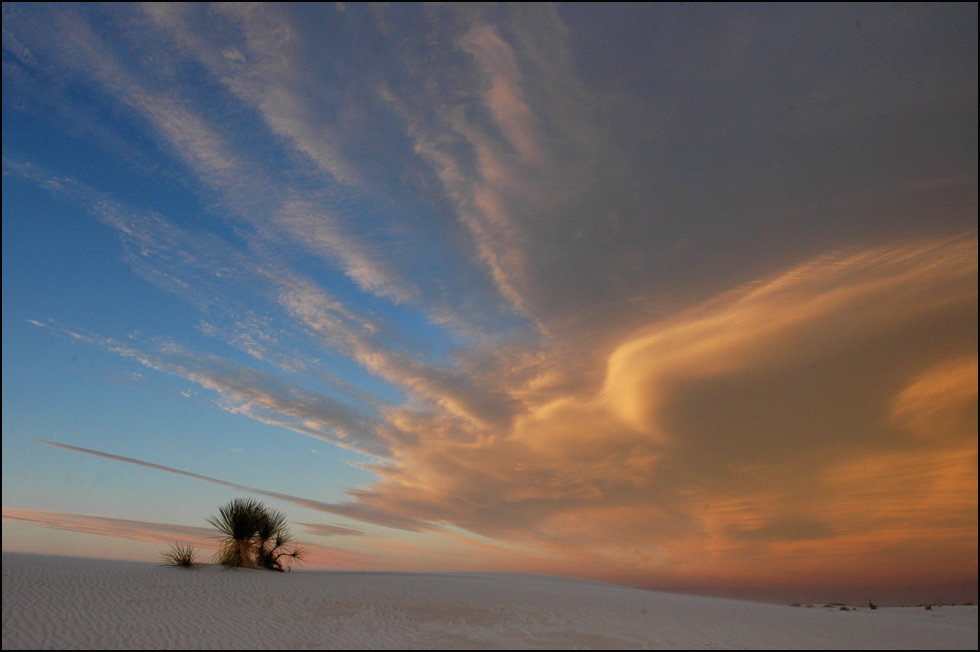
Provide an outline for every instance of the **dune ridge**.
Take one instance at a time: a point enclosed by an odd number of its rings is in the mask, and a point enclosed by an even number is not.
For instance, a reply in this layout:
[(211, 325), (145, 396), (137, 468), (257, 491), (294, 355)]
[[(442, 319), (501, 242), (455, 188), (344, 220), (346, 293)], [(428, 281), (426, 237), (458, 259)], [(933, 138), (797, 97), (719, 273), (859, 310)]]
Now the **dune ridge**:
[(297, 572), (286, 574), (247, 570), (230, 571), (211, 565), (189, 570), (144, 563), (97, 560), (3, 552), (3, 649), (48, 648), (505, 648), (817, 648), (976, 648), (978, 607), (860, 609), (846, 612), (825, 608), (803, 608), (654, 592), (567, 578), (491, 573)]

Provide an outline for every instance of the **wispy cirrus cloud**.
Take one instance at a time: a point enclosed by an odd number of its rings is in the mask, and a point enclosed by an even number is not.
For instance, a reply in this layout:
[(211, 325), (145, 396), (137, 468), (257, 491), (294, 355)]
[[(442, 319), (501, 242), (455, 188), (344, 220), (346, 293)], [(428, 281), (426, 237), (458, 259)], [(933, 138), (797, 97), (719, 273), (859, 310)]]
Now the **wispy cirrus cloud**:
[(184, 378), (219, 395), (221, 407), (230, 412), (244, 415), (270, 425), (280, 426), (304, 435), (371, 454), (384, 454), (384, 444), (373, 434), (374, 428), (371, 418), (321, 392), (315, 392), (285, 383), (278, 378), (215, 356), (194, 354), (166, 341), (151, 352), (110, 338), (76, 332), (49, 324), (31, 321), (36, 325), (83, 342), (98, 346), (118, 355), (136, 360), (145, 367)]
[[(105, 224), (113, 228), (126, 246), (126, 261), (147, 280), (186, 299), (227, 324), (221, 328), (208, 322), (205, 333), (225, 332), (228, 340), (259, 359), (266, 359), (266, 345), (257, 340), (270, 340), (269, 328), (240, 327), (255, 314), (233, 296), (246, 288), (252, 300), (261, 299), (280, 309), (297, 324), (316, 333), (322, 346), (352, 358), (370, 373), (453, 410), (466, 418), (488, 422), (505, 421), (520, 409), (518, 404), (498, 389), (480, 383), (451, 366), (424, 362), (377, 341), (378, 324), (353, 312), (313, 282), (270, 261), (254, 260), (228, 245), (225, 241), (207, 233), (192, 233), (171, 223), (162, 216), (133, 210), (72, 179), (52, 177), (32, 165), (5, 159), (5, 168), (81, 203)], [(209, 356), (194, 358), (189, 352), (173, 349), (152, 355), (99, 336), (92, 336), (117, 353), (140, 359), (144, 364), (180, 375), (231, 398), (230, 409), (314, 436), (323, 436), (321, 424), (326, 413), (340, 432), (358, 431), (362, 442), (370, 437), (364, 420), (334, 400), (284, 386), (270, 376), (237, 365)], [(272, 414), (288, 417), (285, 422)]]
[[(565, 229), (549, 230), (554, 246), (543, 252), (536, 237), (544, 223), (561, 224), (550, 220), (558, 211), (565, 214), (584, 180), (582, 141), (587, 139), (584, 121), (579, 121), (577, 131), (548, 133), (543, 124), (555, 127), (552, 110), (569, 98), (567, 94), (548, 106), (531, 106), (522, 89), (523, 74), (514, 48), (500, 36), (495, 26), (463, 19), (446, 30), (442, 56), (448, 58), (464, 52), (469, 60), (455, 62), (458, 66), (472, 70), (473, 83), (454, 95), (443, 92), (438, 81), (426, 78), (412, 59), (418, 54), (405, 52), (409, 74), (422, 76), (423, 88), (437, 89), (427, 97), (413, 97), (384, 86), (381, 97), (403, 118), (415, 152), (429, 162), (454, 206), (457, 218), (468, 230), (476, 250), (502, 295), (520, 310), (534, 318), (540, 329), (548, 330), (544, 320), (550, 317), (542, 301), (545, 293), (536, 292), (536, 271), (552, 262)], [(561, 38), (545, 38), (543, 42), (556, 48), (533, 59), (536, 63), (561, 55)], [(546, 79), (544, 85), (565, 90), (564, 79)], [(556, 69), (534, 71), (546, 77)]]
[(285, 201), (274, 217), (274, 223), (292, 236), (296, 241), (331, 260), (336, 260), (345, 273), (361, 288), (399, 302), (413, 301), (419, 299), (417, 290), (398, 280), (377, 252), (372, 251), (356, 238), (347, 236), (344, 228), (336, 217), (305, 201), (293, 199)]
[[(120, 35), (131, 50), (129, 61), (95, 35), (96, 16), (59, 14), (54, 21), (69, 24), (70, 48), (53, 47), (43, 39), (48, 31), (40, 22), (20, 31), (32, 51), (40, 51), (69, 82), (91, 84), (136, 125), (149, 128), (160, 146), (172, 154), (214, 201), (212, 205), (227, 218), (244, 226), (240, 233), (251, 237), (254, 249), (265, 249), (280, 258), (292, 259), (296, 243), (321, 257), (329, 265), (334, 265), (363, 291), (421, 308), (433, 323), (471, 334), (479, 333), (480, 314), (463, 314), (458, 307), (464, 303), (446, 295), (446, 282), (431, 274), (423, 288), (408, 276), (408, 269), (431, 267), (433, 256), (419, 259), (413, 236), (405, 236), (392, 218), (413, 218), (401, 208), (373, 201), (365, 194), (342, 188), (291, 160), (289, 147), (275, 152), (278, 164), (246, 151), (215, 112), (237, 102), (276, 96), (276, 106), (300, 106), (323, 98), (301, 97), (300, 90), (312, 87), (301, 79), (288, 82), (289, 73), (274, 68), (257, 74), (260, 59), (272, 65), (301, 55), (256, 55), (248, 60), (256, 65), (236, 77), (235, 68), (225, 69), (216, 62), (235, 63), (231, 45), (214, 50), (216, 33), (209, 26), (206, 40), (194, 35), (194, 8), (152, 9), (153, 17), (125, 12)], [(273, 19), (283, 27), (271, 41), (255, 31), (269, 22), (245, 15), (265, 11), (258, 7), (222, 23), (229, 39), (243, 38), (258, 48), (289, 45), (289, 16)], [(231, 94), (203, 103), (192, 98), (200, 89), (180, 86), (178, 70), (187, 65), (187, 56), (208, 68), (216, 80), (229, 86)], [(332, 154), (323, 154), (332, 138), (319, 124), (298, 127), (302, 133), (318, 133), (312, 146), (300, 135), (289, 141), (321, 162), (328, 158), (335, 162), (325, 166), (349, 182), (341, 168), (352, 170)], [(274, 106), (259, 109), (275, 135), (296, 130), (288, 125), (303, 123), (301, 116), (284, 118)], [(479, 313), (495, 312), (489, 302), (468, 304)], [(352, 204), (359, 208), (356, 222), (349, 219)], [(454, 294), (469, 290), (452, 281)], [(267, 145), (274, 150), (282, 144), (273, 138)], [(368, 223), (364, 218), (366, 213), (379, 216)], [(173, 48), (174, 40), (188, 51)], [(285, 66), (298, 69), (299, 60)], [(153, 66), (134, 63), (152, 60)], [(174, 84), (182, 88), (175, 95)]]
[[(292, 9), (256, 6), (247, 9), (224, 7), (218, 11), (227, 21), (219, 39), (194, 9), (161, 7), (149, 10), (155, 21), (169, 32), (182, 50), (209, 69), (240, 100), (256, 108), (272, 132), (283, 137), (345, 188), (312, 177), (300, 192), (273, 179), (278, 176), (269, 166), (256, 161), (239, 161), (234, 177), (212, 183), (239, 216), (249, 221), (267, 243), (287, 238), (340, 268), (361, 289), (393, 301), (419, 306), (432, 322), (469, 335), (480, 333), (478, 315), (461, 313), (459, 297), (445, 297), (447, 281), (455, 286), (454, 294), (462, 288), (444, 276), (429, 277), (432, 258), (418, 261), (413, 236), (406, 234), (393, 218), (420, 222), (396, 203), (376, 206), (358, 188), (367, 184), (352, 162), (366, 143), (354, 139), (367, 117), (345, 103), (348, 93), (360, 94), (363, 84), (348, 85), (349, 91), (325, 97), (318, 85), (329, 71), (317, 68), (320, 54), (315, 48), (330, 47), (321, 35), (310, 35), (304, 20)], [(439, 229), (428, 230), (430, 252), (443, 240)], [(337, 106), (332, 122), (321, 109), (325, 104)], [(356, 220), (350, 220), (350, 204), (362, 205)], [(358, 228), (357, 222), (365, 222), (365, 214), (371, 214), (370, 228)], [(367, 144), (370, 150), (390, 147), (386, 142)], [(198, 138), (187, 143), (192, 159)], [(374, 126), (383, 122), (384, 116), (371, 115)], [(364, 190), (379, 191), (377, 182)], [(180, 152), (186, 148), (170, 138)], [(213, 173), (202, 170), (202, 179)]]
[(338, 126), (320, 116), (324, 100), (330, 101), (330, 97), (324, 97), (309, 77), (308, 56), (297, 28), (289, 19), (289, 12), (273, 6), (227, 6), (215, 8), (225, 23), (217, 34), (213, 31), (213, 20), (204, 21), (202, 9), (171, 3), (162, 3), (147, 7), (147, 12), (156, 23), (168, 31), (183, 50), (200, 61), (240, 99), (257, 108), (272, 131), (290, 140), (322, 169), (344, 184), (357, 185), (361, 176), (344, 158), (337, 145), (342, 133)]

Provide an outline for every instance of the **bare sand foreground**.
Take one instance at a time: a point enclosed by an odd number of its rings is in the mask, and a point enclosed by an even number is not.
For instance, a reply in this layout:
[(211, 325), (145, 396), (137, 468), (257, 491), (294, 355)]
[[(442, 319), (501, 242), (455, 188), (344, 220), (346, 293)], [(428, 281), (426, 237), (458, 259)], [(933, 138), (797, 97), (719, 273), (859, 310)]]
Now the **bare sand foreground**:
[(189, 571), (151, 564), (3, 553), (2, 649), (45, 648), (635, 648), (977, 648), (978, 607), (860, 609), (846, 612), (825, 608), (800, 608), (652, 592), (572, 579), (527, 575), (471, 573), (432, 574), (228, 571), (212, 565)]

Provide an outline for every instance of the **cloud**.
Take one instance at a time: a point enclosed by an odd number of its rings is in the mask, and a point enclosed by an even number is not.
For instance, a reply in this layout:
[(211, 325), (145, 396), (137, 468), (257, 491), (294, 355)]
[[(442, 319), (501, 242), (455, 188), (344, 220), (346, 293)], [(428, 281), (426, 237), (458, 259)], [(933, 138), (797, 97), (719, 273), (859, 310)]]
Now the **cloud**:
[(318, 523), (299, 523), (307, 533), (319, 536), (363, 536), (363, 532), (355, 529), (330, 524)]
[[(236, 296), (245, 291), (250, 299), (270, 302), (299, 324), (320, 335), (319, 343), (358, 362), (366, 371), (446, 407), (465, 418), (485, 423), (507, 422), (520, 409), (517, 403), (495, 388), (482, 384), (452, 366), (425, 363), (378, 342), (379, 324), (352, 311), (312, 281), (268, 261), (255, 261), (213, 235), (182, 230), (160, 215), (133, 210), (72, 179), (52, 177), (36, 166), (5, 159), (5, 168), (81, 203), (106, 225), (114, 229), (127, 248), (126, 260), (144, 279), (191, 302), (210, 315), (203, 332), (224, 335), (229, 342), (258, 359), (277, 363), (287, 371), (297, 371), (296, 361), (267, 353), (273, 338), (267, 318), (262, 320)], [(330, 397), (288, 386), (268, 375), (213, 356), (199, 356), (174, 348), (153, 354), (95, 335), (90, 340), (156, 369), (183, 376), (225, 396), (230, 410), (314, 436), (326, 437), (325, 426), (335, 429), (342, 439), (357, 434), (349, 443), (379, 453), (366, 419)]]
[(954, 435), (968, 435), (977, 431), (978, 361), (976, 357), (965, 357), (938, 365), (930, 369), (917, 378), (896, 397), (891, 416), (898, 423), (922, 438), (941, 439)]
[(347, 235), (344, 228), (335, 217), (305, 201), (295, 199), (285, 201), (273, 220), (303, 245), (332, 260), (336, 260), (345, 272), (359, 287), (382, 296), (387, 296), (398, 303), (417, 299), (417, 291), (396, 277), (375, 251), (371, 251), (358, 240)]
[(301, 434), (371, 454), (384, 454), (383, 443), (374, 436), (372, 419), (339, 401), (323, 394), (286, 383), (276, 377), (213, 355), (197, 355), (171, 343), (164, 343), (154, 352), (145, 351), (136, 346), (100, 336), (82, 334), (65, 329), (41, 325), (60, 334), (98, 346), (118, 355), (136, 360), (145, 367), (184, 378), (218, 394), (221, 399), (219, 405), (225, 410), (270, 424), (284, 427)]
[(213, 531), (206, 528), (88, 515), (79, 515), (45, 511), (4, 507), (2, 511), (2, 519), (9, 519), (68, 531), (162, 544), (168, 544), (179, 541), (211, 549), (217, 548)]
[[(261, 246), (292, 257), (296, 245), (315, 252), (367, 293), (420, 308), (430, 320), (456, 333), (487, 334), (486, 317), (501, 325), (509, 302), (544, 333), (576, 336), (604, 317), (631, 329), (688, 301), (702, 301), (730, 280), (738, 284), (850, 239), (839, 235), (849, 224), (863, 243), (891, 236), (895, 222), (915, 235), (969, 222), (954, 210), (926, 219), (905, 207), (884, 226), (871, 212), (822, 211), (819, 219), (799, 219), (800, 210), (823, 209), (860, 192), (852, 178), (903, 186), (943, 175), (942, 161), (967, 161), (975, 179), (975, 157), (962, 133), (976, 109), (958, 75), (973, 64), (955, 59), (944, 45), (951, 18), (931, 22), (914, 49), (909, 47), (911, 24), (923, 29), (923, 20), (881, 13), (880, 51), (867, 52), (859, 30), (841, 36), (841, 49), (863, 64), (854, 71), (843, 54), (817, 48), (864, 9), (808, 10), (774, 16), (743, 6), (715, 16), (678, 8), (653, 16), (635, 8), (597, 17), (588, 8), (504, 7), (498, 12), (447, 7), (357, 8), (146, 6), (109, 15), (99, 9), (15, 11), (8, 41), (27, 67), (95, 88), (100, 102), (151, 135), (207, 188), (208, 199)], [(902, 69), (920, 71), (929, 81), (929, 93), (912, 92)], [(624, 61), (620, 38), (613, 34), (650, 55), (641, 61)], [(115, 42), (100, 41), (98, 26), (107, 22), (118, 28)], [(803, 57), (794, 29), (822, 56)], [(185, 67), (194, 68), (204, 81), (188, 83)], [(783, 244), (776, 254), (765, 244), (778, 234)], [(632, 43), (642, 23), (654, 31)], [(233, 126), (251, 133), (247, 148)]]
[[(372, 89), (371, 83), (341, 78), (324, 61), (325, 52), (337, 46), (321, 33), (309, 33), (308, 21), (294, 10), (275, 7), (234, 8), (229, 6), (203, 17), (197, 9), (153, 7), (147, 9), (155, 24), (163, 28), (180, 50), (204, 65), (239, 101), (258, 110), (266, 127), (314, 161), (331, 179), (311, 174), (290, 155), (276, 165), (237, 152), (234, 174), (223, 178), (209, 166), (198, 167), (198, 176), (217, 190), (234, 218), (248, 222), (264, 246), (299, 245), (342, 271), (362, 290), (387, 299), (420, 307), (432, 322), (471, 336), (483, 333), (481, 319), (494, 311), (493, 301), (470, 302), (478, 276), (468, 269), (461, 273), (471, 282), (465, 286), (456, 279), (469, 262), (444, 248), (444, 230), (432, 218), (450, 220), (424, 205), (424, 220), (405, 209), (406, 197), (391, 197), (382, 180), (372, 179), (361, 170), (377, 165), (377, 159), (396, 155), (384, 125), (391, 121), (378, 106), (352, 106), (377, 102), (374, 97), (360, 97)], [(211, 138), (166, 137), (190, 164), (201, 157), (194, 153)], [(411, 223), (423, 232), (426, 253), (420, 256), (418, 235), (405, 232), (404, 223)], [(333, 93), (322, 90), (326, 78), (344, 90)], [(453, 277), (432, 268), (434, 264), (453, 267)], [(283, 166), (290, 171), (289, 179), (281, 179)]]
[[(330, 99), (319, 95), (303, 64), (310, 64), (301, 39), (287, 12), (275, 7), (218, 7), (212, 20), (205, 23), (199, 11), (188, 7), (155, 5), (145, 8), (152, 19), (171, 34), (178, 45), (198, 59), (240, 99), (257, 108), (271, 131), (289, 139), (321, 168), (342, 183), (353, 185), (360, 183), (360, 175), (345, 159), (338, 146), (339, 130), (320, 116), (322, 102)], [(221, 26), (216, 32), (215, 23)]]
[(461, 38), (460, 47), (476, 58), (489, 80), (489, 88), (485, 91), (484, 100), (506, 140), (528, 164), (539, 166), (548, 164), (538, 142), (537, 120), (523, 99), (520, 87), (522, 76), (516, 61), (514, 50), (498, 36), (493, 27), (484, 24), (471, 29)]
[[(414, 531), (455, 527), (495, 540), (553, 552), (555, 572), (566, 572), (574, 559), (615, 573), (641, 567), (658, 577), (683, 577), (706, 568), (723, 575), (785, 572), (806, 555), (842, 572), (860, 572), (867, 555), (925, 554), (939, 536), (962, 542), (976, 524), (976, 340), (976, 234), (826, 256), (731, 291), (694, 308), (630, 333), (600, 362), (605, 381), (578, 386), (573, 392), (525, 393), (528, 377), (489, 374), (504, 396), (511, 380), (525, 407), (509, 421), (474, 420), (448, 402), (424, 410), (410, 404), (382, 409), (374, 434), (384, 444), (385, 456), (361, 465), (380, 477), (373, 486), (349, 491), (352, 503), (328, 504), (244, 486), (110, 454), (58, 444), (61, 448), (141, 465), (268, 496), (335, 515)], [(958, 545), (952, 557), (975, 556), (975, 547)], [(547, 375), (547, 364), (530, 367)]]
[[(479, 431), (463, 441), (446, 434), (455, 428), (448, 417), (390, 410), (385, 419), (406, 437), (390, 434), (391, 464), (370, 466), (382, 479), (368, 490), (351, 493), (359, 502), (417, 518), (452, 524), (486, 536), (553, 547), (561, 557), (588, 553), (615, 565), (686, 569), (734, 564), (747, 573), (760, 570), (763, 563), (785, 570), (805, 553), (863, 560), (876, 542), (895, 555), (900, 542), (922, 553), (946, 535), (962, 543), (975, 525), (976, 440), (972, 435), (976, 411), (975, 373), (976, 237), (971, 233), (957, 238), (886, 247), (848, 255), (829, 255), (735, 290), (695, 308), (632, 333), (607, 356), (605, 382), (593, 393), (567, 395), (532, 407), (508, 429)], [(935, 442), (904, 436), (893, 424), (915, 423), (914, 414), (930, 425)], [(947, 417), (912, 411), (938, 394), (948, 397)], [(957, 559), (976, 553), (969, 543), (956, 549)], [(895, 518), (872, 518), (876, 504)], [(916, 486), (926, 497), (910, 500)], [(939, 430), (941, 423), (955, 424), (954, 430)]]
[[(316, 60), (292, 49), (297, 21), (275, 9), (242, 11), (228, 9), (203, 15), (195, 8), (147, 7), (153, 19), (127, 13), (119, 26), (120, 40), (113, 48), (97, 37), (93, 12), (57, 13), (50, 20), (66, 26), (67, 39), (46, 40), (47, 28), (29, 21), (19, 23), (21, 35), (51, 60), (62, 84), (83, 84), (94, 89), (98, 100), (135, 129), (150, 133), (155, 141), (178, 160), (210, 197), (211, 209), (244, 227), (238, 233), (252, 240), (253, 250), (264, 250), (279, 258), (294, 259), (297, 243), (343, 271), (361, 290), (430, 312), (432, 321), (472, 333), (481, 333), (479, 316), (462, 314), (444, 295), (447, 284), (457, 293), (471, 291), (459, 282), (439, 283), (440, 274), (414, 274), (415, 278), (426, 279), (426, 287), (419, 287), (407, 273), (431, 267), (441, 230), (432, 228), (428, 256), (421, 257), (411, 238), (400, 234), (399, 220), (411, 217), (387, 202), (374, 199), (372, 193), (349, 189), (310, 171), (296, 161), (289, 143), (319, 161), (340, 183), (358, 185), (355, 169), (337, 157), (333, 130), (316, 118), (321, 97), (301, 64)], [(241, 103), (257, 105), (272, 135), (289, 135), (288, 144), (273, 138), (274, 157), (259, 157), (242, 146), (221, 113), (223, 109), (241, 112)], [(198, 88), (183, 83), (178, 72), (189, 53), (231, 92), (200, 97)], [(219, 43), (243, 39), (257, 51), (248, 51), (246, 68)], [(490, 304), (472, 304), (478, 313), (493, 312)], [(350, 219), (353, 205), (357, 206), (356, 219)], [(337, 133), (355, 133), (342, 126)]]
[(132, 464), (179, 475), (247, 492), (265, 496), (310, 509), (390, 527), (414, 531), (434, 529), (411, 519), (376, 508), (346, 504), (333, 504), (251, 487), (226, 481), (149, 462), (75, 446), (42, 440), (34, 439), (33, 441), (65, 450)]
[[(66, 531), (167, 545), (178, 542), (207, 549), (217, 549), (217, 538), (213, 529), (90, 515), (80, 515), (55, 512), (3, 507), (2, 518)], [(376, 562), (371, 556), (302, 543), (305, 561), (332, 567), (363, 567), (372, 565)]]
[[(47, 173), (4, 152), (4, 169), (83, 206), (121, 240), (124, 260), (140, 277), (196, 307), (199, 331), (247, 353), (251, 367), (165, 339), (140, 342), (32, 322), (212, 390), (221, 408), (361, 451), (378, 480), (341, 505), (284, 497), (324, 512), (415, 532), (460, 530), (548, 552), (557, 568), (732, 575), (829, 568), (865, 572), (872, 554), (924, 557), (940, 536), (956, 541), (949, 565), (976, 554), (976, 60), (975, 7), (928, 17), (922, 8), (812, 7), (777, 13), (741, 6), (714, 13), (694, 7), (655, 8), (387, 6), (157, 5), (108, 12), (100, 7), (5, 9), (5, 108), (92, 102), (82, 131), (121, 161), (142, 153), (194, 191), (194, 211), (145, 211), (66, 175)], [(239, 485), (87, 449), (69, 449), (249, 490)]]
[(605, 392), (623, 417), (638, 429), (652, 426), (651, 414), (658, 411), (656, 387), (661, 377), (668, 383), (671, 376), (708, 377), (735, 373), (743, 368), (756, 369), (812, 361), (821, 350), (845, 346), (848, 340), (867, 338), (891, 324), (907, 322), (952, 306), (968, 305), (976, 294), (967, 281), (976, 267), (976, 239), (967, 238), (872, 250), (846, 257), (825, 257), (783, 273), (774, 278), (732, 292), (711, 303), (678, 316), (619, 347), (610, 357)]
[[(974, 193), (944, 188), (955, 208), (935, 210), (892, 198), (911, 184), (948, 173), (915, 153), (939, 149), (938, 142), (950, 143), (960, 164), (974, 171), (973, 152), (954, 143), (975, 131), (965, 115), (975, 110), (975, 97), (921, 104), (882, 53), (859, 55), (860, 39), (845, 38), (846, 46), (864, 64), (856, 78), (848, 59), (835, 55), (802, 61), (798, 43), (785, 34), (812, 20), (832, 34), (845, 18), (833, 11), (773, 16), (742, 9), (710, 16), (688, 11), (603, 13), (577, 8), (511, 8), (493, 22), (470, 21), (456, 43), (471, 56), (479, 83), (447, 107), (434, 98), (436, 120), (405, 110), (417, 150), (431, 160), (502, 293), (536, 319), (544, 331), (565, 339), (606, 319), (636, 329), (653, 315), (668, 313), (840, 246), (873, 247), (894, 237), (899, 223), (903, 234), (946, 233), (969, 227)], [(879, 17), (894, 31), (880, 45), (915, 68), (923, 64), (905, 50), (908, 24), (893, 15)], [(853, 200), (873, 189), (879, 192), (856, 207)], [(643, 52), (641, 60), (625, 60), (624, 51)], [(815, 110), (804, 119), (789, 106)], [(841, 74), (828, 76), (819, 66), (830, 65)], [(874, 78), (878, 92), (870, 92), (864, 77)], [(930, 24), (929, 40), (943, 28)], [(799, 76), (800, 65), (810, 72), (806, 80)]]
[[(562, 259), (568, 234), (582, 234), (583, 217), (595, 218), (589, 209), (575, 208), (594, 187), (592, 173), (596, 163), (587, 159), (596, 152), (595, 127), (587, 118), (588, 93), (575, 79), (560, 23), (550, 8), (521, 12), (507, 7), (508, 24), (521, 24), (516, 47), (499, 26), (474, 18), (479, 12), (435, 7), (423, 17), (428, 29), (422, 33), (393, 33), (387, 13), (377, 20), (400, 68), (397, 75), (390, 70), (378, 71), (383, 80), (374, 87), (386, 107), (399, 118), (404, 135), (410, 139), (415, 163), (425, 162), (445, 199), (451, 203), (455, 220), (466, 229), (476, 256), (502, 297), (545, 332), (554, 309), (554, 286), (542, 289), (538, 275)], [(578, 293), (579, 280), (589, 272), (569, 266), (561, 269), (568, 292)]]
[(323, 336), (326, 345), (345, 351), (364, 368), (379, 377), (413, 391), (422, 398), (429, 399), (463, 417), (479, 423), (506, 422), (519, 408), (518, 404), (496, 388), (488, 386), (448, 365), (428, 364), (379, 343), (361, 329), (354, 329), (337, 319), (329, 307), (330, 301), (319, 288), (299, 281), (289, 285), (279, 297), (283, 307), (294, 317), (314, 331)]

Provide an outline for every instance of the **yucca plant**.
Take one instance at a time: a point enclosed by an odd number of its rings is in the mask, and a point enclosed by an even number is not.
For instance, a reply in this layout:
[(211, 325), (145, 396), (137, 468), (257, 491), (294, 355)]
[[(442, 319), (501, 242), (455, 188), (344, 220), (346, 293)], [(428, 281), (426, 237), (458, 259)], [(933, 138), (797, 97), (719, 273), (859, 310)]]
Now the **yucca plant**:
[(196, 551), (191, 546), (178, 543), (174, 543), (168, 551), (161, 553), (166, 565), (187, 568), (192, 568), (196, 566)]
[(206, 520), (221, 533), (223, 539), (217, 554), (218, 562), (227, 567), (255, 567), (255, 557), (256, 535), (264, 508), (261, 503), (253, 499), (236, 499), (219, 508), (219, 516), (209, 516)]
[(224, 537), (218, 552), (218, 562), (227, 567), (263, 568), (283, 571), (282, 559), (300, 560), (303, 555), (302, 549), (291, 545), (294, 539), (288, 529), (286, 518), (282, 512), (267, 509), (263, 504), (253, 499), (236, 499), (219, 509), (219, 515), (207, 519)]

